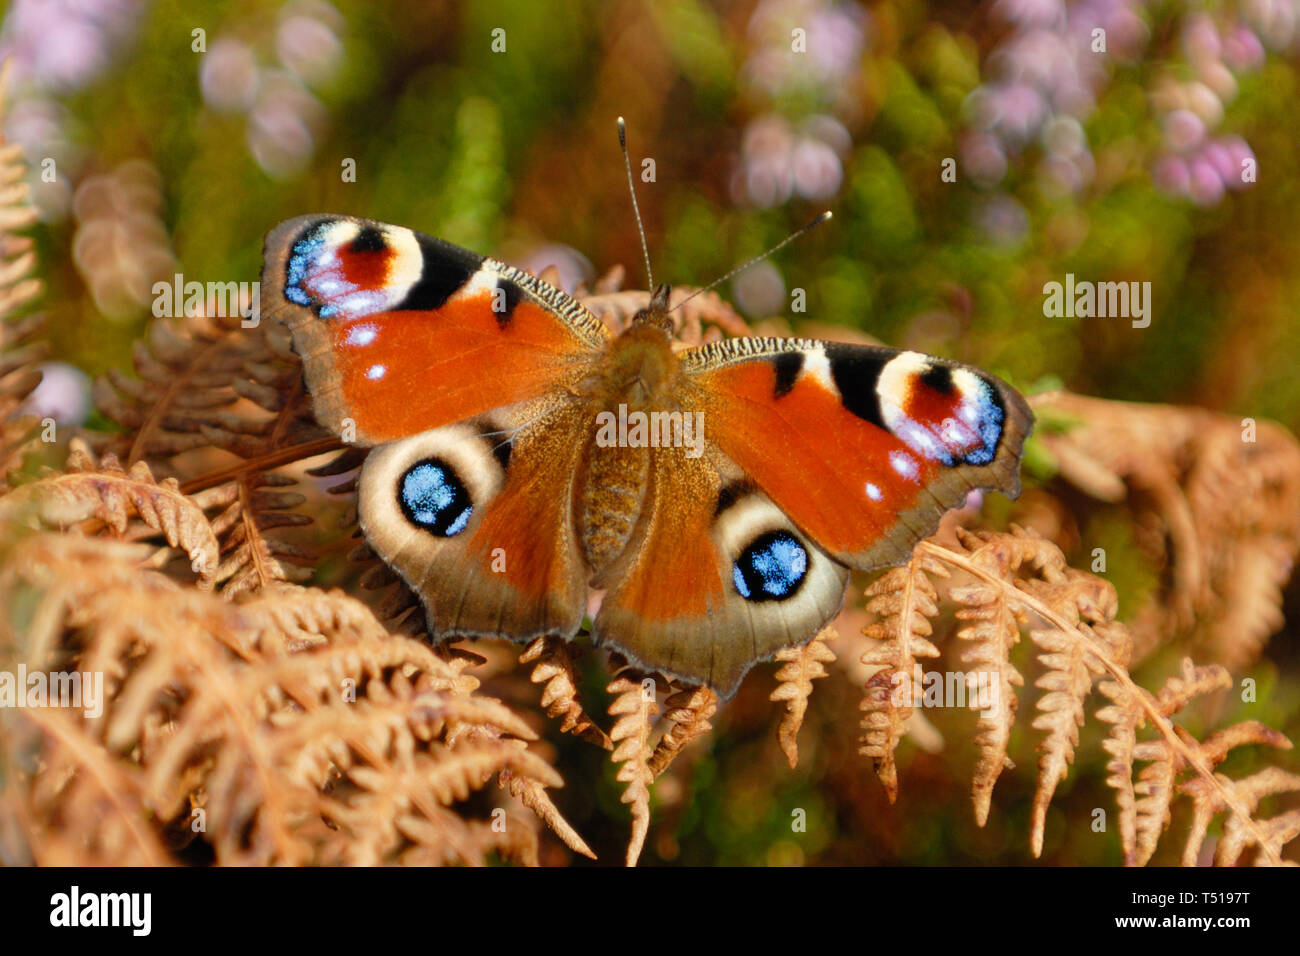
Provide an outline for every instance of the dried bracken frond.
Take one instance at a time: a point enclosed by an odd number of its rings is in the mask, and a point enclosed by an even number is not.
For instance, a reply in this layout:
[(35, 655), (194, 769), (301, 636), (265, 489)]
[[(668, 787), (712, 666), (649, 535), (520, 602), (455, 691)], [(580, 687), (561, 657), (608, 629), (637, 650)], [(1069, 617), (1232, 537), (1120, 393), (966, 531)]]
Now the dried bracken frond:
[(273, 528), (310, 524), (312, 519), (292, 510), (306, 499), (298, 492), (275, 490), (296, 484), (293, 478), (274, 472), (244, 474), (236, 480), (196, 493), (193, 500), (206, 511), (213, 513), (212, 528), (221, 541), (221, 563), (216, 575), (228, 597), (234, 598), (246, 592), (262, 590), (278, 582), (306, 581), (311, 575), (311, 569), (285, 564), (293, 560), (303, 561), (308, 557), (301, 549), (266, 534)]
[(835, 660), (835, 654), (825, 643), (837, 637), (834, 627), (827, 627), (805, 646), (780, 650), (774, 658), (784, 664), (775, 675), (779, 685), (768, 698), (772, 701), (784, 701), (787, 706), (778, 730), (779, 742), (791, 768), (796, 768), (798, 761), (798, 749), (797, 736), (807, 710), (813, 680), (828, 675), (824, 665)]
[[(14, 542), (0, 564), (0, 604), (29, 608), (25, 632), (0, 635), (6, 659), (44, 668), (56, 661), (86, 679), (99, 672), (105, 679), (104, 710), (75, 735), (42, 711), (6, 710), (6, 741), (37, 739), (36, 751), (4, 746), (6, 788), (2, 816), (22, 820), (27, 857), (65, 860), (103, 845), (100, 863), (160, 862), (171, 858), (160, 850), (183, 836), (189, 855), (201, 844), (220, 863), (281, 863), (484, 862), (490, 852), (535, 861), (535, 840), (519, 825), (512, 834), (462, 816), (459, 803), (501, 773), (574, 844), (584, 846), (539, 789), (561, 785), (559, 775), (524, 745), (536, 735), (508, 707), (474, 692), (474, 679), (426, 645), (390, 633), (354, 598), (281, 584), (237, 604), (185, 586), (147, 567), (148, 549), (75, 536), (32, 532)], [(111, 811), (121, 819), (122, 833), (103, 821)], [(57, 819), (57, 841), (41, 841)]]
[(1224, 416), (1198, 409), (1113, 402), (1060, 392), (1035, 396), (1031, 404), (1040, 419), (1060, 419), (1068, 427), (1044, 429), (1040, 439), (1053, 456), (1062, 477), (1095, 498), (1111, 502), (1129, 501), (1141, 527), (1151, 524), (1163, 531), (1140, 539), (1165, 568), (1163, 584), (1132, 617), (1138, 659), (1169, 638), (1189, 634), (1197, 651), (1234, 671), (1257, 658), (1269, 636), (1281, 626), (1281, 594), (1300, 551), (1300, 442), (1276, 423)]
[(0, 520), (19, 521), (34, 519), (43, 525), (65, 528), (93, 520), (126, 537), (130, 520), (137, 517), (150, 531), (160, 533), (168, 545), (185, 551), (202, 586), (210, 587), (217, 568), (217, 540), (201, 508), (181, 493), (174, 478), (156, 483), (147, 465), (139, 461), (127, 472), (110, 453), (98, 464), (82, 441), (73, 439), (65, 474), (49, 474), (23, 485), (0, 500)]
[(655, 779), (663, 774), (685, 747), (693, 741), (708, 734), (712, 729), (709, 719), (717, 712), (718, 700), (716, 693), (709, 687), (698, 686), (676, 689), (665, 699), (663, 720), (667, 725), (660, 738), (649, 761), (649, 768)]
[(876, 773), (892, 803), (897, 798), (898, 784), (894, 754), (920, 693), (916, 673), (919, 669), (918, 659), (938, 657), (940, 652), (928, 639), (933, 630), (930, 620), (938, 613), (936, 588), (930, 577), (947, 577), (945, 566), (922, 554), (902, 567), (886, 572), (867, 589), (867, 610), (881, 618), (862, 632), (874, 642), (862, 656), (862, 663), (875, 669), (866, 684), (866, 692), (860, 704), (862, 737), (859, 753), (872, 758)]
[(1035, 856), (1041, 855), (1048, 807), (1059, 783), (1065, 779), (1079, 741), (1079, 730), (1085, 722), (1084, 707), (1095, 677), (1104, 672), (1104, 664), (1092, 650), (1092, 643), (1078, 639), (1077, 634), (1089, 634), (1089, 623), (1104, 623), (1113, 618), (1117, 604), (1113, 585), (1074, 569), (1067, 569), (1063, 580), (1052, 582), (1033, 580), (1029, 582), (1029, 591), (1053, 609), (1071, 628), (1033, 628), (1028, 634), (1041, 651), (1037, 659), (1046, 671), (1034, 684), (1046, 692), (1039, 697), (1036, 704), (1039, 714), (1032, 722), (1034, 729), (1046, 731), (1047, 735), (1040, 744), (1039, 775), (1031, 821), (1031, 842)]
[(569, 643), (557, 637), (545, 635), (534, 640), (519, 657), (520, 663), (534, 663), (530, 678), (534, 684), (544, 684), (541, 701), (549, 716), (562, 718), (561, 732), (574, 734), (608, 750), (614, 746), (605, 732), (591, 720), (578, 698), (577, 681), (572, 652)]
[(650, 739), (654, 717), (658, 712), (654, 678), (635, 680), (625, 671), (608, 685), (607, 692), (613, 696), (607, 712), (616, 719), (609, 735), (614, 745), (610, 760), (620, 765), (615, 778), (626, 785), (620, 801), (631, 806), (633, 824), (625, 859), (628, 866), (635, 866), (643, 848), (650, 824), (650, 788), (656, 776), (650, 766), (652, 751)]
[[(1019, 640), (1019, 626), (1012, 601), (1002, 589), (978, 581), (968, 586), (951, 588), (950, 596), (961, 605), (956, 614), (959, 620), (978, 622), (957, 631), (956, 637), (972, 645), (962, 653), (962, 661), (976, 666), (977, 688), (968, 688), (969, 706), (980, 711), (974, 741), (979, 751), (972, 787), (976, 820), (981, 827), (987, 823), (993, 789), (1002, 771), (1015, 767), (1007, 755), (1007, 747), (1018, 705), (1015, 688), (1024, 686), (1024, 678), (1010, 660), (1011, 650)], [(970, 560), (1000, 577), (1012, 570), (1006, 562), (1020, 557), (1020, 552), (1005, 548), (979, 547)], [(983, 699), (970, 693), (972, 689), (986, 690)]]
[[(29, 188), (25, 180), (27, 169), (19, 144), (7, 144), (0, 132), (0, 474), (6, 474), (20, 464), (22, 456), (37, 432), (38, 423), (32, 417), (20, 414), (23, 403), (42, 378), (36, 364), (45, 356), (46, 348), (39, 338), (44, 326), (43, 316), (36, 314), (18, 317), (41, 292), (41, 282), (30, 276), (37, 265), (32, 238), (16, 234), (37, 222), (37, 212), (29, 200)], [(10, 64), (7, 60), (0, 68), (0, 120), (4, 117)]]
[[(955, 598), (966, 604), (967, 618), (987, 622), (996, 603), (986, 591), (999, 591), (1009, 617), (1021, 627), (1031, 615), (1047, 626), (1029, 628), (1046, 672), (1035, 684), (1043, 690), (1033, 727), (1048, 732), (1040, 747), (1040, 772), (1031, 825), (1031, 845), (1036, 856), (1042, 853), (1047, 808), (1075, 753), (1086, 699), (1100, 674), (1099, 689), (1109, 702), (1096, 715), (1112, 727), (1104, 746), (1110, 756), (1107, 783), (1116, 791), (1120, 819), (1119, 832), (1126, 863), (1143, 866), (1150, 859), (1171, 816), (1171, 803), (1177, 792), (1193, 798), (1195, 820), (1183, 861), (1194, 864), (1212, 817), (1222, 812), (1229, 816), (1216, 862), (1234, 863), (1246, 847), (1256, 847), (1256, 863), (1281, 864), (1283, 846), (1300, 833), (1295, 813), (1287, 812), (1263, 821), (1254, 815), (1261, 797), (1295, 790), (1293, 776), (1266, 771), (1238, 781), (1213, 772), (1231, 748), (1245, 744), (1290, 748), (1289, 740), (1254, 720), (1232, 726), (1200, 741), (1170, 719), (1194, 699), (1231, 686), (1229, 673), (1221, 666), (1196, 667), (1187, 659), (1180, 675), (1170, 678), (1156, 695), (1135, 684), (1128, 670), (1133, 651), (1132, 634), (1115, 619), (1117, 604), (1113, 587), (1102, 579), (1068, 567), (1056, 546), (1016, 528), (1012, 534), (961, 534), (964, 554), (929, 541), (920, 543), (911, 565), (928, 558), (975, 577), (978, 586), (953, 588)], [(976, 816), (986, 804), (979, 777), (987, 770), (983, 762), (977, 770)], [(1151, 739), (1137, 738), (1144, 726), (1155, 732)], [(1145, 762), (1134, 781), (1134, 763)], [(1015, 643), (1005, 634), (1000, 644)]]
[[(190, 316), (176, 322), (157, 320), (150, 326), (147, 344), (138, 343), (134, 355), (137, 379), (115, 372), (96, 383), (96, 401), (105, 414), (124, 428), (124, 433), (96, 437), (99, 444), (131, 462), (142, 460), (181, 479), (182, 485), (212, 516), (223, 560), (216, 576), (231, 597), (279, 582), (306, 580), (311, 571), (292, 565), (309, 563), (311, 555), (273, 533), (278, 529), (309, 524), (312, 517), (297, 511), (305, 496), (286, 489), (296, 484), (296, 478), (275, 469), (340, 448), (341, 443), (315, 423), (301, 379), (301, 367), (282, 326), (267, 323), (246, 329), (239, 320)], [(195, 455), (203, 449), (230, 463), (204, 458), (205, 470), (195, 469)]]

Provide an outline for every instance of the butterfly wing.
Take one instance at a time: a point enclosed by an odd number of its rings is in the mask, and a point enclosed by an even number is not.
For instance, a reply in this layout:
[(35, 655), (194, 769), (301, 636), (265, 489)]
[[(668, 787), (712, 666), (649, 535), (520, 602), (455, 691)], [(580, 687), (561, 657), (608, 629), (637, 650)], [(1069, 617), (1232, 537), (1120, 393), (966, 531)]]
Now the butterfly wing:
[(574, 404), (546, 398), (379, 446), (365, 459), (359, 482), (359, 520), (369, 545), (422, 597), (432, 633), (440, 639), (455, 636), (504, 636), (521, 642), (546, 633), (571, 637), (579, 629), (586, 606), (587, 574), (574, 528), (573, 501), (587, 416)]
[(586, 576), (573, 527), (571, 492), (584, 439), (571, 393), (610, 334), (590, 312), (565, 294), (509, 266), (400, 227), (349, 217), (316, 215), (293, 219), (278, 226), (266, 240), (262, 292), (266, 313), (289, 325), (319, 421), (346, 439), (372, 446), (359, 478), (359, 518), (369, 545), (415, 589), (425, 604), (432, 632), (438, 636), (503, 634), (522, 640), (540, 633), (574, 634), (585, 610)]
[(863, 570), (906, 561), (916, 542), (934, 531), (943, 512), (962, 503), (971, 489), (995, 489), (1013, 498), (1019, 495), (1019, 460), (1034, 417), (1017, 391), (982, 370), (915, 352), (796, 339), (763, 338), (724, 341), (682, 353), (682, 366), (694, 385), (694, 401), (705, 413), (708, 439), (750, 476), (791, 519), (839, 562)]
[(839, 612), (849, 571), (903, 562), (919, 540), (932, 532), (943, 512), (961, 503), (973, 487), (1019, 494), (1018, 459), (1033, 416), (1017, 392), (980, 370), (911, 352), (791, 339), (735, 339), (680, 353), (687, 380), (681, 398), (683, 408), (702, 414), (707, 453), (694, 461), (677, 448), (655, 448), (642, 522), (596, 618), (593, 634), (642, 664), (731, 694), (749, 667), (782, 648), (806, 643)]
[(849, 570), (830, 557), (715, 449), (694, 460), (677, 448), (654, 449), (645, 504), (637, 532), (620, 565), (609, 576), (612, 582), (593, 624), (594, 641), (613, 646), (644, 667), (713, 687), (724, 697), (730, 697), (749, 668), (784, 647), (806, 642), (839, 613)]
[(352, 217), (312, 215), (289, 220), (267, 235), (261, 294), (265, 313), (289, 326), (321, 424), (365, 446), (407, 437), (565, 388), (580, 378), (591, 356), (611, 335), (598, 319), (572, 298), (511, 266), (404, 228)]

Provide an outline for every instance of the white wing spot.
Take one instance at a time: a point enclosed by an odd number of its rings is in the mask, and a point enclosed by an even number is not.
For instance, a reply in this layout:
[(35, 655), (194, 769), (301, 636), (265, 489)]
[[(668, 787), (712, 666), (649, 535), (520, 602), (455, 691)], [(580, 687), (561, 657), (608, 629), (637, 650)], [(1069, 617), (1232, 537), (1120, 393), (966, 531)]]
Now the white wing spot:
[(890, 462), (895, 471), (905, 479), (915, 481), (918, 475), (917, 461), (912, 456), (900, 451), (892, 451), (890, 455)]

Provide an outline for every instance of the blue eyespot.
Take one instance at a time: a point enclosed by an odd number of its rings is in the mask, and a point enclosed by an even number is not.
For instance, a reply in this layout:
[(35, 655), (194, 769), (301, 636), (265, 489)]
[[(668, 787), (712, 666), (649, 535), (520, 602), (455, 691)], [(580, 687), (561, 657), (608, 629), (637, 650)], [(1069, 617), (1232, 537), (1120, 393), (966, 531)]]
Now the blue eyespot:
[(808, 554), (802, 545), (790, 534), (784, 531), (772, 531), (759, 536), (742, 553), (733, 566), (733, 580), (737, 590), (744, 599), (757, 602), (786, 599), (796, 594), (806, 577), (808, 566)]
[(399, 482), (398, 495), (399, 503), (404, 514), (411, 523), (439, 537), (451, 537), (464, 530), (473, 512), (473, 505), (469, 494), (452, 468), (440, 459), (426, 459), (414, 465), (403, 474)]

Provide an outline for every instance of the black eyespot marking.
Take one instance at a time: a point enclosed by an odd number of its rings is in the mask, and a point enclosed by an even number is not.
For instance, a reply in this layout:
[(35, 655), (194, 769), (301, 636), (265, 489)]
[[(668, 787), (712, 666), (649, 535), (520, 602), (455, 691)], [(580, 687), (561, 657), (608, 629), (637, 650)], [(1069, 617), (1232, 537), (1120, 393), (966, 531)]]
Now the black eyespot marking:
[(465, 284), (481, 266), (482, 257), (445, 242), (420, 235), (418, 241), (422, 258), (422, 269), (420, 279), (410, 290), (399, 308), (406, 310), (432, 310), (441, 307), (447, 299)]
[(951, 394), (954, 387), (950, 368), (936, 363), (931, 365), (920, 377), (920, 382), (930, 388), (941, 394)]
[(507, 438), (488, 436), (487, 439), (491, 445), (491, 450), (501, 467), (503, 471), (508, 470), (512, 449), (512, 441)]
[(876, 387), (883, 369), (893, 356), (889, 351), (831, 344), (826, 346), (832, 377), (841, 395), (842, 404), (851, 412), (861, 418), (882, 428), (886, 428), (881, 412)]
[(777, 371), (774, 392), (774, 397), (779, 398), (791, 391), (804, 364), (804, 355), (799, 352), (784, 352), (771, 359)]
[(747, 547), (733, 565), (733, 581), (737, 590), (743, 598), (755, 602), (789, 599), (796, 594), (806, 579), (808, 570), (808, 554), (798, 540), (788, 532), (778, 530), (762, 534)]
[(349, 251), (355, 253), (370, 253), (384, 251), (388, 246), (387, 242), (381, 231), (373, 226), (367, 226), (362, 229), (349, 245)]
[(715, 508), (714, 516), (718, 516), (752, 491), (752, 486), (746, 481), (736, 481), (721, 488)]
[[(493, 307), (497, 324), (503, 329), (510, 324), (513, 312), (519, 302), (523, 297), (523, 290), (512, 281), (504, 279), (498, 279), (497, 291), (494, 295)], [(498, 301), (503, 307), (498, 310)]]
[(451, 537), (464, 530), (473, 512), (473, 504), (469, 494), (453, 468), (440, 458), (429, 458), (416, 463), (406, 470), (398, 481), (397, 498), (404, 515), (412, 524), (439, 537)]

